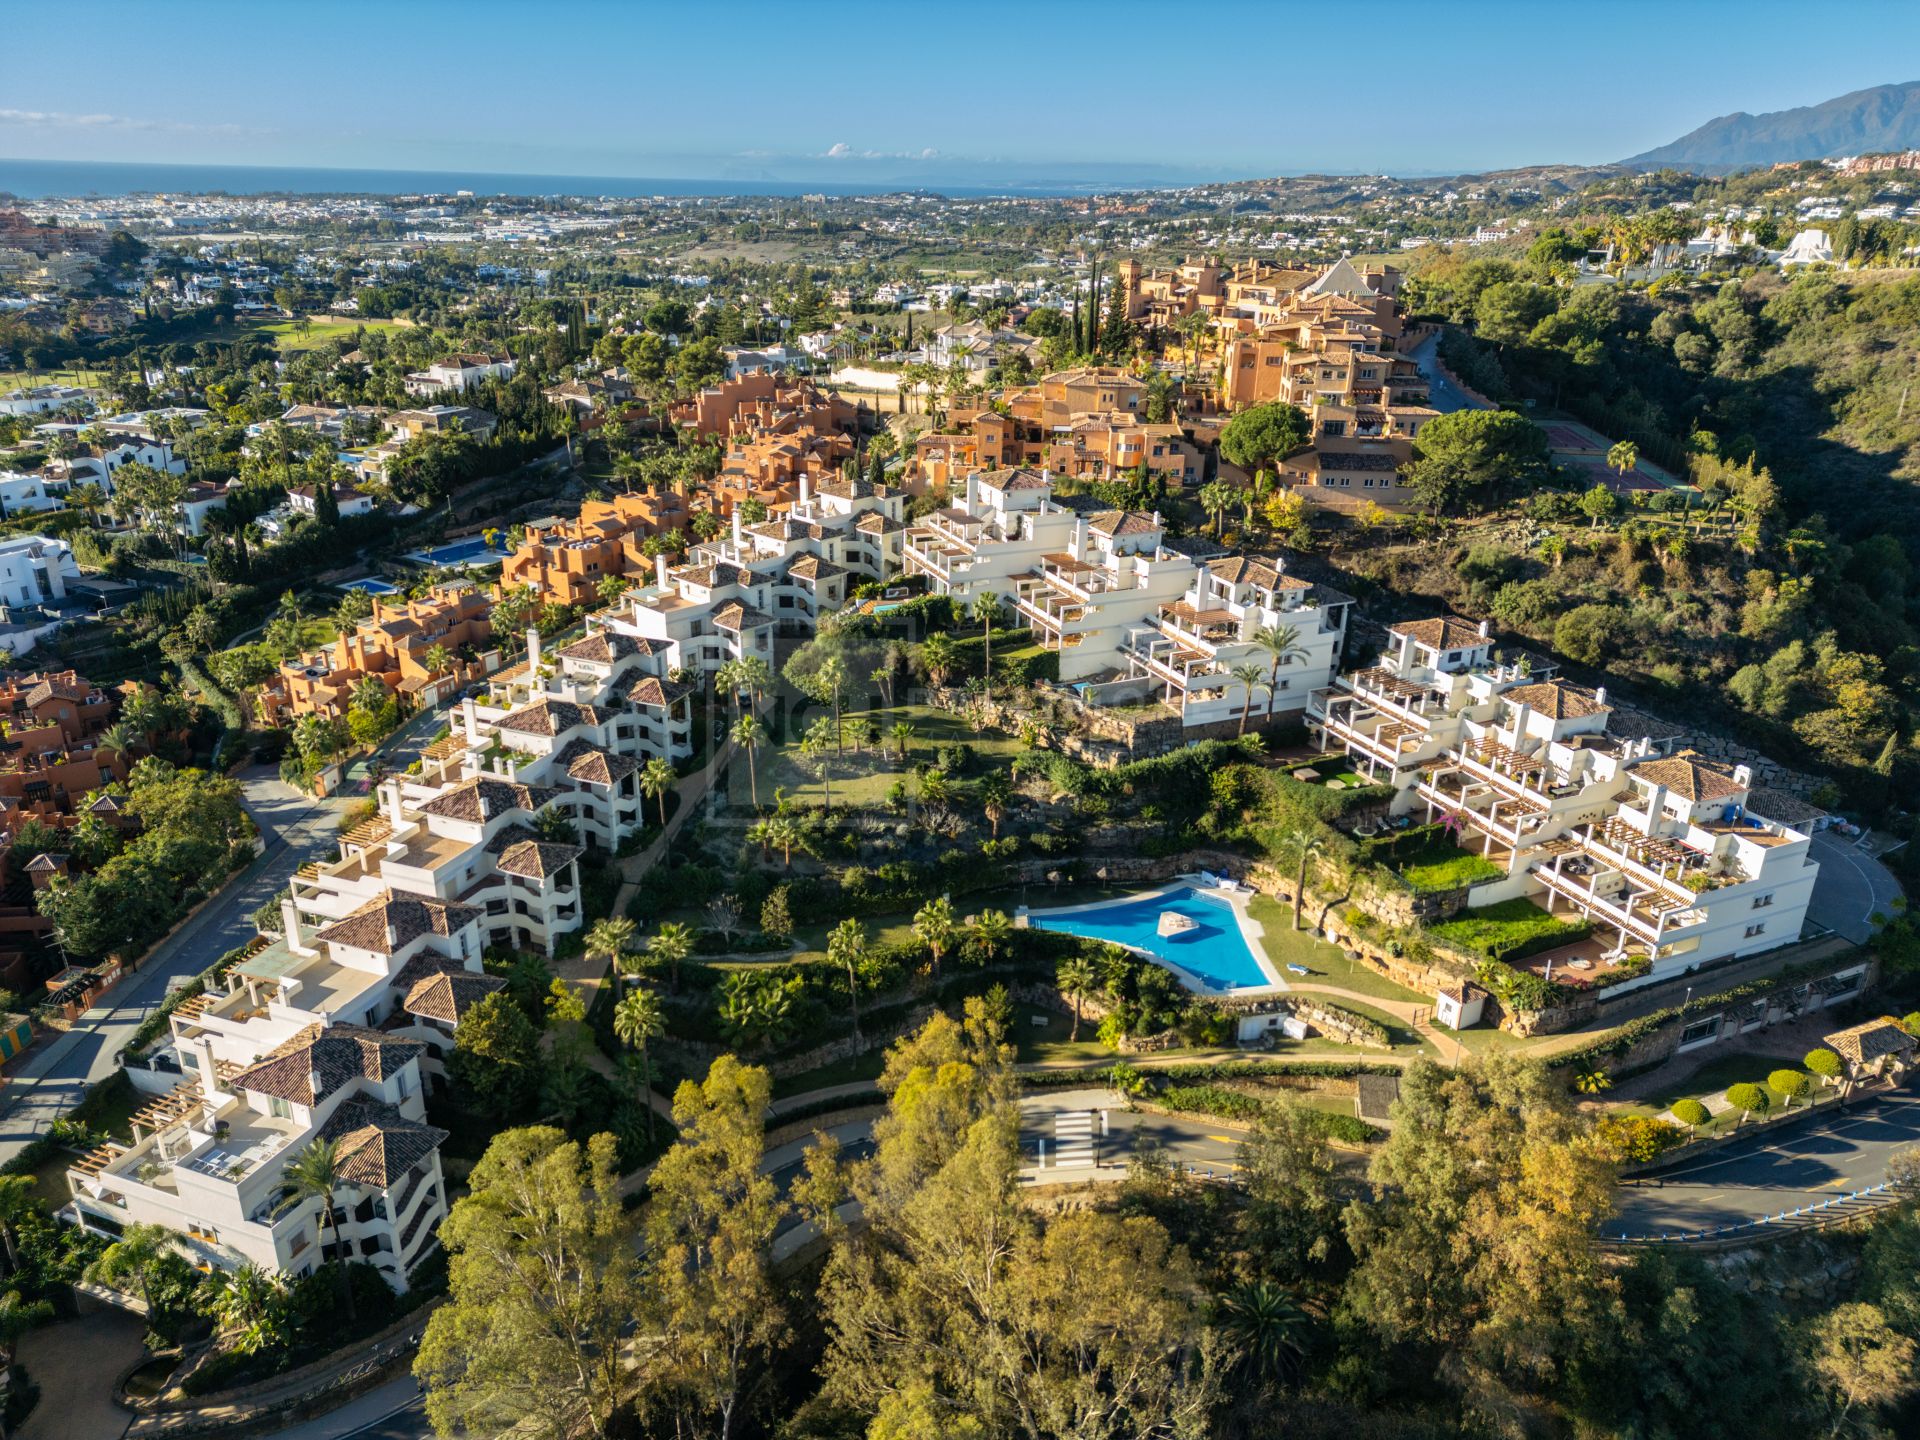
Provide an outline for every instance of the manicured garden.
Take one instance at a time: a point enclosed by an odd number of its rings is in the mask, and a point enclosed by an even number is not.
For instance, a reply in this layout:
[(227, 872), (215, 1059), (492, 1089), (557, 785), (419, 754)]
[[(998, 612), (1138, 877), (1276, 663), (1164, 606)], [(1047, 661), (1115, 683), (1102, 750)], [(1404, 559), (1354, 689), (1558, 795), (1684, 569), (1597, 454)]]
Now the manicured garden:
[(1522, 897), (1471, 910), (1426, 927), (1434, 939), (1493, 961), (1510, 962), (1580, 940), (1592, 930), (1588, 921), (1569, 922), (1551, 914)]

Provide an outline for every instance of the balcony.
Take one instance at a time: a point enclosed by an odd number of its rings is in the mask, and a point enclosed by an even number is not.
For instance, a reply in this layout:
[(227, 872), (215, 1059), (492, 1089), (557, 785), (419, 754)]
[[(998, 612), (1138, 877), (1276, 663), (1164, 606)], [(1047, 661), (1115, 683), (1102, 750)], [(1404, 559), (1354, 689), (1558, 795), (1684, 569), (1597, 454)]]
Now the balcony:
[(1320, 723), (1327, 734), (1347, 745), (1350, 754), (1357, 752), (1387, 765), (1396, 771), (1409, 766), (1427, 738), (1423, 728), (1388, 718), (1370, 732), (1329, 712)]
[(1239, 618), (1230, 610), (1220, 608), (1200, 610), (1182, 601), (1159, 607), (1160, 624), (1167, 632), (1192, 645), (1203, 647), (1210, 653), (1222, 645), (1236, 643), (1241, 639)]
[(1187, 691), (1198, 682), (1222, 674), (1212, 655), (1189, 647), (1156, 629), (1136, 629), (1130, 632), (1126, 654), (1136, 670), (1163, 680), (1182, 691)]
[(1530, 867), (1529, 873), (1538, 878), (1552, 895), (1569, 900), (1586, 916), (1611, 924), (1623, 934), (1644, 942), (1654, 954), (1681, 933), (1705, 922), (1693, 896), (1684, 899), (1634, 886), (1633, 877), (1609, 866), (1604, 860), (1585, 853), (1577, 842), (1562, 839), (1547, 846), (1548, 853)]
[(1446, 703), (1446, 694), (1429, 686), (1406, 680), (1383, 669), (1371, 668), (1340, 677), (1336, 684), (1375, 708), (1386, 710), (1423, 729), (1429, 726), (1435, 716), (1434, 712)]

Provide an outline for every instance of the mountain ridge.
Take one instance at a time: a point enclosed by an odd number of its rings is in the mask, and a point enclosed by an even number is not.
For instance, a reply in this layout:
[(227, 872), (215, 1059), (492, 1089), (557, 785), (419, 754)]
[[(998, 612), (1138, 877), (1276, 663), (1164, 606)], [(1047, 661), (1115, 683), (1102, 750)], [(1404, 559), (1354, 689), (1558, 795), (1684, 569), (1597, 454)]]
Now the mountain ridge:
[(1678, 139), (1619, 162), (1637, 169), (1672, 167), (1718, 172), (1778, 163), (1920, 148), (1920, 80), (1868, 87), (1817, 104), (1755, 114), (1742, 111), (1716, 117)]

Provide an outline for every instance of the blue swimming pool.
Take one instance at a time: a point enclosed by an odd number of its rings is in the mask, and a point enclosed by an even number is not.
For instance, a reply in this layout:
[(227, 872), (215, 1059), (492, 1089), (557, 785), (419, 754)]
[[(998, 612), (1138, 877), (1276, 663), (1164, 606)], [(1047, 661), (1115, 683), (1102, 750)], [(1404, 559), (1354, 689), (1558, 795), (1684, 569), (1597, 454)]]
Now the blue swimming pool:
[(386, 596), (399, 593), (398, 587), (386, 581), (369, 577), (342, 582), (337, 588), (344, 590), (357, 590), (373, 596)]
[(438, 567), (497, 564), (505, 557), (504, 549), (489, 546), (484, 537), (470, 537), (441, 546), (409, 553), (407, 558), (418, 563)]
[[(1164, 962), (1194, 988), (1216, 993), (1276, 987), (1276, 979), (1257, 958), (1231, 904), (1186, 885), (1138, 897), (1090, 905), (1029, 912), (1028, 925), (1116, 943)], [(1161, 916), (1170, 911), (1193, 922), (1192, 928), (1160, 935)]]

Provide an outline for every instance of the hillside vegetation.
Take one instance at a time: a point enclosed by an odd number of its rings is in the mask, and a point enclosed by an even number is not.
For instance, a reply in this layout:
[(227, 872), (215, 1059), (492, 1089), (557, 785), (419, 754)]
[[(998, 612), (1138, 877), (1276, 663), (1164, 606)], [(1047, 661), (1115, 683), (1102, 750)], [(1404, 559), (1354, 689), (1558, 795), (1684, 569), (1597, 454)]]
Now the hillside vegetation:
[(1421, 271), (1414, 303), (1455, 326), (1443, 348), (1464, 379), (1545, 419), (1558, 408), (1700, 485), (1706, 502), (1685, 513), (1663, 496), (1609, 518), (1581, 508), (1575, 491), (1537, 490), (1519, 503), (1528, 526), (1483, 527), (1473, 543), (1388, 549), (1371, 562), (1369, 579), (1434, 595), (1557, 649), (1572, 661), (1642, 681), (1657, 709), (1714, 720), (1787, 759), (1828, 768), (1863, 803), (1910, 784), (1917, 676), (1915, 564), (1920, 552), (1920, 428), (1920, 279), (1754, 274), (1718, 285), (1664, 282), (1645, 292), (1556, 282), (1563, 256), (1550, 234), (1523, 261), (1449, 260)]

